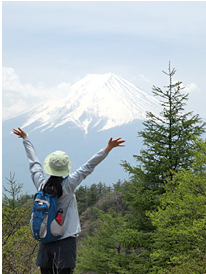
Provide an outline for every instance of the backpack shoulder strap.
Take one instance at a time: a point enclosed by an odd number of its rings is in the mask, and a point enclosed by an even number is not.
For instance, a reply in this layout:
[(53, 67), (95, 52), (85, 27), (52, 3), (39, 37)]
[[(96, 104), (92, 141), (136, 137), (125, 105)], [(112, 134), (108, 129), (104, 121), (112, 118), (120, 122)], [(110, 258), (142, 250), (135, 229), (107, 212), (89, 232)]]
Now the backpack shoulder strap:
[(44, 185), (45, 185), (48, 180), (47, 178), (46, 180), (44, 180), (41, 182), (37, 191), (43, 190)]
[(39, 191), (43, 189), (44, 182), (42, 182), (39, 186), (38, 190), (36, 191)]

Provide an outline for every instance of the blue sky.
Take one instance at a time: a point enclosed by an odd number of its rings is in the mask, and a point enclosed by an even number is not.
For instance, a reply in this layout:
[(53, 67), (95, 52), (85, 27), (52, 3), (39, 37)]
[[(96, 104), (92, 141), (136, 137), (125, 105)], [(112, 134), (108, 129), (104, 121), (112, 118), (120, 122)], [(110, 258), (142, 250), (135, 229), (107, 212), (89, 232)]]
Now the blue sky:
[(64, 96), (68, 90), (68, 86), (74, 83), (90, 73), (103, 73), (112, 72), (121, 76), (150, 94), (153, 85), (163, 88), (168, 83), (168, 79), (161, 71), (167, 71), (169, 61), (171, 61), (171, 68), (175, 67), (177, 71), (174, 77), (174, 81), (182, 81), (185, 88), (185, 92), (189, 92), (189, 100), (186, 110), (190, 110), (206, 119), (206, 90), (205, 86), (206, 64), (206, 1), (170, 1), (140, 1), (93, 1), (89, 2), (69, 1), (2, 1), (2, 42), (3, 86), (2, 90), (3, 120), (61, 93)]

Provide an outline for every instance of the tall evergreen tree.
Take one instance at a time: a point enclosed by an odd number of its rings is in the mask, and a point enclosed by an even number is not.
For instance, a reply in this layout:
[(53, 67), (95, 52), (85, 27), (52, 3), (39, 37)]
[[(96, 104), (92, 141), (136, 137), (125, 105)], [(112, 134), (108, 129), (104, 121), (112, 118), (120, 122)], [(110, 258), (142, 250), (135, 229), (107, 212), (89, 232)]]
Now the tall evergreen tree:
[(169, 76), (169, 85), (167, 86), (165, 91), (157, 87), (153, 86), (153, 92), (154, 96), (160, 97), (160, 103), (163, 108), (159, 116), (156, 115), (150, 112), (147, 112), (147, 120), (142, 124), (145, 126), (144, 130), (139, 132), (138, 135), (143, 138), (143, 143), (145, 147), (140, 152), (141, 156), (133, 155), (141, 164), (133, 169), (126, 162), (124, 166), (126, 170), (133, 174), (134, 173), (144, 177), (144, 181), (148, 181), (151, 188), (154, 187), (163, 185), (165, 180), (169, 175), (171, 180), (173, 175), (170, 171), (172, 170), (176, 172), (181, 168), (189, 169), (193, 161), (191, 149), (192, 139), (191, 135), (200, 136), (205, 130), (206, 123), (202, 123), (202, 121), (199, 117), (199, 115), (193, 115), (193, 112), (185, 113), (184, 108), (188, 99), (188, 94), (182, 94), (181, 91), (182, 90), (181, 86), (182, 82), (177, 82), (173, 84), (172, 79), (176, 71), (174, 68), (171, 72), (169, 63), (169, 73), (163, 72)]
[[(129, 180), (122, 186), (116, 186), (117, 190), (121, 190), (130, 210), (122, 217), (118, 216), (113, 218), (109, 212), (101, 218), (100, 226), (93, 237), (89, 237), (86, 241), (79, 258), (80, 269), (86, 271), (92, 271), (96, 270), (100, 273), (136, 273), (140, 274), (153, 273), (157, 273), (155, 268), (153, 259), (154, 255), (156, 229), (151, 220), (148, 211), (156, 212), (160, 202), (160, 198), (165, 191), (165, 184), (166, 180), (173, 181), (173, 174), (182, 168), (189, 170), (194, 160), (194, 156), (190, 149), (191, 149), (193, 139), (191, 134), (198, 137), (205, 131), (206, 124), (202, 122), (198, 115), (192, 115), (192, 112), (185, 113), (184, 109), (188, 96), (181, 93), (181, 81), (173, 84), (172, 79), (175, 73), (175, 69), (171, 70), (169, 64), (169, 72), (165, 73), (169, 78), (169, 84), (164, 92), (159, 88), (153, 87), (153, 94), (161, 98), (160, 103), (162, 107), (161, 113), (157, 116), (148, 111), (147, 116), (148, 119), (144, 122), (145, 129), (138, 134), (143, 138), (144, 148), (140, 152), (140, 156), (134, 155), (138, 163), (137, 167), (132, 167), (128, 162), (123, 162), (123, 166), (130, 175)], [(92, 260), (88, 260), (87, 254), (95, 260), (95, 268)], [(116, 247), (121, 247), (117, 253)]]
[(162, 273), (205, 273), (206, 265), (205, 255), (206, 247), (206, 232), (205, 228), (206, 222), (205, 215), (206, 217), (206, 175), (205, 171), (206, 165), (206, 141), (196, 140), (194, 143), (194, 152), (195, 160), (191, 169), (178, 171), (174, 176), (173, 180), (168, 179), (165, 188), (166, 192), (162, 196), (160, 200), (160, 207), (158, 207), (158, 211), (149, 213), (150, 216), (157, 229), (155, 243), (153, 253), (151, 257), (154, 261), (154, 268), (162, 269)]
[[(157, 87), (153, 86), (153, 94), (160, 97), (160, 103), (163, 108), (159, 116), (147, 111), (147, 120), (142, 124), (145, 126), (144, 130), (139, 132), (138, 135), (143, 138), (143, 142), (144, 148), (140, 150), (140, 155), (134, 155), (138, 163), (137, 167), (133, 167), (128, 163), (124, 161), (123, 166), (130, 175), (130, 180), (129, 185), (132, 187), (133, 191), (130, 189), (126, 191), (125, 195), (129, 198), (135, 193), (136, 206), (140, 209), (145, 210), (150, 209), (151, 206), (156, 206), (158, 194), (162, 194), (165, 181), (169, 176), (171, 180), (173, 176), (173, 171), (175, 172), (183, 168), (188, 170), (191, 166), (194, 158), (191, 151), (192, 139), (192, 135), (198, 137), (205, 132), (206, 123), (203, 123), (199, 115), (192, 115), (192, 112), (185, 113), (184, 108), (188, 99), (188, 94), (182, 94), (181, 82), (177, 82), (173, 84), (172, 79), (176, 71), (174, 68), (171, 72), (169, 63), (169, 73), (164, 72), (169, 78), (169, 85), (167, 86), (165, 91)], [(139, 191), (137, 194), (135, 190)], [(143, 198), (144, 196), (147, 201)]]
[(167, 178), (173, 179), (173, 174), (182, 168), (186, 170), (190, 168), (194, 159), (191, 149), (192, 141), (192, 135), (199, 137), (205, 130), (205, 125), (199, 117), (199, 115), (194, 115), (190, 112), (186, 113), (184, 107), (188, 98), (188, 94), (182, 94), (181, 82), (173, 83), (173, 77), (176, 71), (175, 69), (171, 70), (169, 65), (169, 69), (168, 73), (164, 72), (169, 78), (169, 84), (164, 91), (157, 87), (153, 86), (153, 95), (160, 97), (160, 103), (163, 109), (158, 116), (150, 112), (147, 113), (147, 120), (143, 123), (145, 127), (144, 130), (139, 132), (139, 136), (143, 138), (144, 147), (140, 152), (140, 156), (134, 155), (138, 163), (137, 167), (132, 167), (129, 163), (125, 162), (122, 164), (125, 170), (130, 173), (130, 178), (126, 185), (126, 190), (122, 190), (127, 201), (131, 205), (133, 209), (132, 215), (128, 216), (128, 228), (136, 230), (136, 237), (135, 248), (145, 247), (148, 251), (147, 259), (143, 253), (142, 256), (150, 263), (150, 252), (152, 251), (154, 238), (153, 239), (155, 227), (152, 224), (150, 219), (146, 214), (147, 211), (156, 210), (159, 203), (159, 199), (165, 190), (164, 185)]

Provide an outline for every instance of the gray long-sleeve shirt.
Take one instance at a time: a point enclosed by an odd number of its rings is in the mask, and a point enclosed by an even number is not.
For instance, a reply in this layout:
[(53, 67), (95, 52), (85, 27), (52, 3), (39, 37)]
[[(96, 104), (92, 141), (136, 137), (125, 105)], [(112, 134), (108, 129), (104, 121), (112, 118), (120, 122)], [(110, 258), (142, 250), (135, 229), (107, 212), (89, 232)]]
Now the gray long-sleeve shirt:
[[(63, 209), (63, 220), (67, 212), (68, 207), (70, 206), (69, 212), (65, 222), (64, 229), (63, 237), (61, 239), (69, 237), (78, 234), (81, 230), (78, 211), (76, 198), (74, 192), (76, 188), (81, 182), (84, 179), (90, 174), (92, 173), (94, 169), (108, 154), (105, 150), (106, 149), (102, 149), (96, 154), (82, 166), (73, 173), (69, 174), (68, 176), (63, 179), (62, 186), (62, 190), (63, 194), (58, 200), (58, 209), (61, 208)], [(45, 178), (43, 170), (31, 141), (27, 138), (22, 140), (23, 142), (29, 162), (29, 167), (31, 174), (32, 179), (37, 191), (41, 183), (45, 183), (47, 179)]]

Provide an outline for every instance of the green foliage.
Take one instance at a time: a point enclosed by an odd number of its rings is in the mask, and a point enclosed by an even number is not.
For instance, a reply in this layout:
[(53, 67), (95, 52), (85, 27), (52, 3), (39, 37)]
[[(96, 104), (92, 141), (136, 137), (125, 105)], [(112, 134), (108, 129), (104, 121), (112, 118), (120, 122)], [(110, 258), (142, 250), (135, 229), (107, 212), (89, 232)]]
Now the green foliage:
[[(191, 151), (193, 136), (198, 137), (205, 131), (205, 125), (197, 115), (192, 116), (192, 112), (184, 113), (184, 109), (188, 96), (181, 93), (181, 82), (171, 83), (176, 70), (171, 71), (169, 65), (169, 72), (165, 73), (169, 78), (169, 84), (164, 92), (159, 88), (153, 87), (153, 94), (161, 98), (162, 111), (158, 117), (148, 111), (147, 119), (144, 123), (145, 129), (138, 134), (143, 140), (145, 148), (141, 150), (139, 156), (134, 155), (139, 164), (133, 168), (129, 163), (123, 162), (123, 166), (130, 176), (129, 181), (121, 185), (116, 185), (110, 196), (119, 194), (125, 207), (124, 212), (117, 213), (117, 210), (110, 211), (107, 205), (104, 209), (106, 213), (100, 212), (96, 226), (78, 247), (78, 262), (77, 273), (136, 273), (140, 274), (153, 273), (186, 273), (185, 270), (193, 269), (194, 273), (202, 273), (205, 264), (201, 262), (204, 257), (205, 243), (204, 244), (205, 234), (204, 230), (205, 224), (205, 202), (204, 195), (198, 193), (204, 185), (205, 179), (205, 169), (203, 156), (197, 153), (197, 147), (202, 145), (196, 143), (195, 151)], [(178, 184), (184, 178), (185, 185)], [(161, 204), (167, 196), (166, 204)], [(177, 186), (181, 186), (178, 191)], [(114, 199), (111, 208), (114, 203)]]
[(35, 261), (35, 257), (37, 250), (38, 243), (35, 241), (31, 235), (29, 222), (32, 204), (31, 199), (31, 195), (23, 194), (19, 195), (22, 192), (23, 184), (16, 183), (14, 179), (15, 173), (12, 177), (10, 173), (10, 180), (7, 179), (10, 187), (9, 189), (4, 188), (4, 190), (10, 194), (11, 198), (9, 198), (5, 193), (3, 197), (2, 222), (2, 272), (6, 274), (7, 273), (36, 273)]
[[(9, 186), (8, 190), (7, 188), (3, 186), (4, 191), (7, 192), (2, 194), (4, 195), (3, 196), (2, 203), (3, 207), (14, 209), (24, 204), (27, 200), (31, 198), (31, 195), (26, 194), (28, 193), (23, 194), (19, 194), (22, 192), (23, 187), (23, 183), (17, 183), (15, 179), (14, 180), (15, 174), (14, 172), (13, 176), (10, 172), (10, 179), (6, 178), (6, 179), (8, 182), (7, 183)], [(6, 193), (9, 193), (9, 197), (7, 194)]]
[[(120, 273), (124, 274), (131, 273), (139, 273), (141, 263), (141, 268), (144, 268), (144, 274), (148, 269), (147, 261), (145, 263), (143, 256), (139, 256), (140, 252), (147, 256), (147, 251), (142, 248), (134, 248), (133, 243), (137, 236), (135, 231), (127, 228), (124, 218), (112, 210), (108, 213), (104, 213), (98, 209), (98, 226), (92, 236), (88, 236), (78, 248), (78, 259), (77, 270), (76, 268), (77, 273), (86, 273), (89, 271), (95, 271), (99, 274), (112, 273)], [(128, 241), (131, 244), (128, 248)]]
[(203, 257), (199, 259), (196, 258), (196, 259), (191, 258), (189, 261), (185, 262), (183, 260), (180, 265), (176, 265), (171, 267), (168, 267), (168, 269), (162, 268), (157, 272), (155, 273), (162, 274), (205, 274), (206, 264), (206, 257)]
[[(144, 147), (140, 152), (140, 156), (134, 155), (138, 163), (136, 167), (132, 167), (129, 163), (123, 162), (122, 166), (129, 173), (130, 177), (129, 181), (125, 182), (126, 188), (122, 190), (123, 195), (128, 204), (132, 207), (132, 213), (126, 217), (127, 227), (134, 230), (138, 231), (139, 235), (136, 242), (136, 248), (140, 247), (139, 238), (141, 237), (141, 244), (148, 252), (148, 254), (152, 253), (155, 233), (155, 224), (151, 222), (150, 216), (147, 215), (147, 211), (156, 211), (159, 205), (161, 196), (165, 191), (164, 185), (168, 177), (172, 182), (174, 174), (183, 168), (186, 170), (190, 169), (194, 160), (193, 152), (191, 151), (191, 147), (193, 138), (191, 134), (195, 136), (200, 136), (205, 130), (206, 123), (202, 123), (198, 115), (192, 116), (192, 112), (184, 113), (184, 107), (189, 96), (181, 93), (181, 82), (172, 83), (172, 79), (175, 73), (175, 68), (171, 72), (169, 64), (169, 72), (165, 73), (169, 78), (169, 84), (164, 91), (157, 87), (153, 87), (153, 91), (154, 95), (160, 97), (160, 103), (163, 109), (158, 117), (150, 112), (147, 113), (147, 119), (144, 123), (145, 129), (138, 134), (143, 140)], [(149, 264), (151, 258), (149, 254), (145, 259), (145, 263)], [(138, 273), (145, 273), (143, 271)]]
[(3, 273), (32, 273), (32, 269), (35, 270), (35, 261), (34, 261), (37, 250), (38, 243), (35, 241), (31, 235), (29, 221), (28, 216), (28, 212), (31, 213), (31, 208), (18, 208), (14, 209), (8, 208), (3, 208), (2, 213), (2, 269)]
[(108, 193), (112, 191), (111, 187), (105, 185), (105, 184), (100, 183), (98, 184), (92, 184), (90, 187), (86, 186), (80, 186), (75, 192), (76, 197), (78, 202), (78, 208), (80, 216), (88, 207), (91, 207), (95, 205), (98, 200), (104, 198), (107, 194)]
[[(112, 209), (114, 212), (118, 212), (121, 216), (123, 216), (128, 212), (130, 211), (129, 207), (126, 204), (123, 198), (121, 193), (118, 189), (121, 187), (124, 188), (124, 184), (120, 181), (119, 181), (115, 184), (113, 184), (113, 188), (109, 187), (106, 187), (102, 188), (102, 184), (98, 184), (97, 187), (97, 195), (96, 199), (97, 201), (94, 205), (92, 204), (83, 211), (80, 215), (81, 230), (82, 230), (78, 238), (77, 239), (77, 244), (81, 243), (82, 238), (84, 238), (88, 235), (92, 235), (95, 230), (97, 226), (98, 220), (98, 216), (97, 212), (99, 212), (93, 208), (95, 207), (101, 210), (106, 213), (110, 212)], [(84, 200), (85, 204), (87, 204), (87, 197), (89, 197), (88, 193), (90, 193), (90, 188), (94, 188), (92, 186), (90, 187), (85, 187), (86, 190), (84, 194), (85, 199)], [(79, 206), (79, 193), (75, 193), (77, 194), (78, 208)]]
[(191, 167), (193, 160), (193, 155), (190, 149), (191, 147), (192, 139), (191, 135), (200, 136), (205, 130), (206, 123), (202, 123), (202, 121), (199, 117), (199, 115), (192, 115), (192, 112), (184, 113), (184, 107), (188, 98), (188, 94), (182, 94), (181, 82), (172, 83), (172, 78), (176, 71), (174, 68), (171, 72), (169, 64), (169, 72), (164, 74), (169, 75), (169, 84), (164, 91), (158, 87), (153, 86), (153, 95), (160, 97), (160, 103), (163, 109), (158, 117), (151, 112), (147, 112), (147, 119), (144, 123), (145, 129), (137, 134), (143, 138), (144, 149), (141, 149), (139, 156), (133, 155), (140, 164), (136, 167), (132, 167), (126, 162), (124, 162), (123, 166), (127, 172), (129, 172), (134, 180), (141, 178), (147, 189), (156, 190), (158, 189), (161, 194), (162, 191), (161, 186), (163, 186), (165, 180), (169, 175), (172, 179), (172, 175), (171, 171), (177, 171), (183, 168), (187, 169)]
[[(174, 175), (173, 180), (168, 179), (165, 188), (166, 192), (162, 196), (160, 200), (160, 206), (158, 207), (158, 211), (149, 213), (149, 215), (153, 223), (157, 227), (154, 249), (151, 255), (154, 265), (158, 266), (162, 265), (163, 271), (167, 266), (171, 266), (172, 272), (158, 272), (161, 273), (206, 273), (202, 271), (206, 265), (205, 263), (206, 241), (206, 218), (206, 175), (205, 171), (206, 165), (206, 142), (196, 140), (194, 146), (196, 150), (193, 152), (195, 156), (195, 160), (190, 170), (183, 169)], [(188, 268), (188, 272), (184, 271)], [(193, 260), (194, 264), (191, 263)]]
[[(89, 209), (89, 207), (80, 217), (82, 228), (82, 232), (78, 241), (78, 260), (76, 273), (92, 273), (89, 271), (97, 271), (93, 273), (147, 273), (150, 266), (149, 253), (143, 245), (143, 242), (149, 245), (151, 241), (148, 235), (144, 236), (142, 232), (128, 226), (128, 218), (133, 218), (131, 221), (136, 222), (133, 215), (131, 213), (131, 208), (127, 205), (126, 205), (121, 192), (120, 189), (126, 189), (125, 184), (120, 182), (119, 182), (113, 186), (114, 191), (108, 193), (104, 198), (99, 200), (95, 205), (96, 209), (93, 207)], [(85, 234), (85, 227), (87, 227), (86, 234), (82, 240), (82, 234)], [(90, 221), (90, 225), (88, 224), (88, 220)], [(95, 217), (93, 220), (91, 216)], [(90, 259), (87, 258), (91, 255)]]

